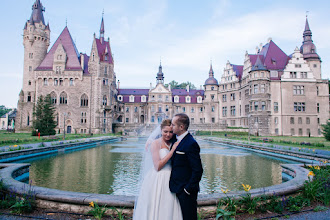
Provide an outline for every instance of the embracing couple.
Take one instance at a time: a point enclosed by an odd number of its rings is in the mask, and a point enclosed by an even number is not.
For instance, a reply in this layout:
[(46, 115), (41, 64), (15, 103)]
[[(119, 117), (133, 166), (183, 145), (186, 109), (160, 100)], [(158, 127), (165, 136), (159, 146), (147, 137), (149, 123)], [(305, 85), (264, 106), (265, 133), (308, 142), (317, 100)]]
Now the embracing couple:
[(136, 220), (197, 220), (197, 195), (199, 191), (199, 183), (201, 179), (203, 171), (200, 156), (200, 148), (198, 144), (188, 131), (189, 123), (189, 117), (185, 114), (176, 114), (172, 120), (168, 119), (164, 120), (161, 124), (150, 136), (146, 144), (146, 150), (143, 161), (144, 164), (141, 172), (142, 178), (140, 191), (135, 204), (133, 219)]

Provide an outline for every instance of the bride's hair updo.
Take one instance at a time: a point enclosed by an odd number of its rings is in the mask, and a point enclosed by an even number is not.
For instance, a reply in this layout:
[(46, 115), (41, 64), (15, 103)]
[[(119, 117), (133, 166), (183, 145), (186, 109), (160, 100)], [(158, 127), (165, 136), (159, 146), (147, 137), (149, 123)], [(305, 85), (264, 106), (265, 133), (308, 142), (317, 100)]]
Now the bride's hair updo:
[(166, 119), (162, 121), (161, 125), (161, 129), (162, 129), (166, 126), (171, 126), (171, 120), (170, 119)]

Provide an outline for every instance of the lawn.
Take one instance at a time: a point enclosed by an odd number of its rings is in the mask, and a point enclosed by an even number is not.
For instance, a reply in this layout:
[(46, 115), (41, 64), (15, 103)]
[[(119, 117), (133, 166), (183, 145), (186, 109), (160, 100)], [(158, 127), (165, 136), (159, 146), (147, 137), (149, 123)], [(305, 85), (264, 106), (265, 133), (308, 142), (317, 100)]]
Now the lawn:
[[(323, 137), (303, 137), (281, 136), (260, 136), (258, 137), (251, 135), (250, 140), (254, 142), (264, 142), (266, 139), (271, 141), (273, 141), (268, 143), (287, 146), (289, 146), (306, 148), (315, 149), (330, 150), (330, 141), (328, 141)], [(212, 132), (212, 136), (210, 131), (198, 131), (197, 130), (196, 135), (217, 137), (238, 140), (248, 141), (249, 137), (248, 132), (226, 132), (222, 131), (220, 132), (216, 131)], [(302, 142), (307, 143), (304, 145), (302, 145)], [(310, 146), (306, 145), (306, 144), (310, 143), (311, 145)]]
[[(40, 139), (36, 136), (32, 136), (31, 133), (13, 133), (5, 131), (0, 131), (0, 148), (1, 146), (14, 145), (18, 145), (36, 143), (54, 141), (59, 140), (63, 140), (63, 134), (59, 134), (55, 136), (50, 137), (44, 136), (46, 137), (40, 137)], [(84, 138), (92, 137), (105, 136), (111, 136), (115, 134), (93, 134), (95, 135), (91, 136), (88, 134), (66, 134), (65, 136), (65, 140), (77, 139)]]

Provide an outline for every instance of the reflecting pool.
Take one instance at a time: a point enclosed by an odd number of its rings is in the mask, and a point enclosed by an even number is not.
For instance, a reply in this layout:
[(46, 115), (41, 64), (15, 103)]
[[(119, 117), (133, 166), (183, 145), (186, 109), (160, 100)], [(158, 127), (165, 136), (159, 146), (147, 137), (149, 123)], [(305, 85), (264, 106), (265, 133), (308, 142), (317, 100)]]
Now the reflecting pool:
[[(130, 138), (127, 140), (103, 144), (95, 147), (78, 151), (61, 153), (45, 157), (22, 161), (31, 163), (29, 178), (33, 185), (69, 191), (94, 193), (120, 195), (136, 195), (141, 162), (146, 139), (140, 138)], [(198, 142), (201, 147), (201, 155), (204, 171), (201, 183), (201, 194), (208, 194), (216, 192), (221, 192), (221, 188), (233, 191), (242, 190), (242, 183), (251, 185), (253, 189), (282, 183), (282, 174), (281, 163), (290, 163), (290, 161), (285, 161), (244, 150), (225, 145), (199, 140)]]

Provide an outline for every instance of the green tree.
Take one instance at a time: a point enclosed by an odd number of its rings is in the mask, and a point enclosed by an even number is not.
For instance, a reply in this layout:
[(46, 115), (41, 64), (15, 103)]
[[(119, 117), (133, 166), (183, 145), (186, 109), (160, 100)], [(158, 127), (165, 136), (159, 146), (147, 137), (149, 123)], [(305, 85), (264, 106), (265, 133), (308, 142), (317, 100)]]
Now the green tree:
[(168, 84), (165, 84), (166, 88), (169, 84), (171, 86), (171, 89), (186, 89), (187, 85), (189, 85), (189, 88), (192, 89), (196, 89), (195, 85), (194, 85), (190, 82), (189, 81), (185, 82), (184, 82), (180, 84), (176, 81), (173, 80)]
[(3, 105), (0, 105), (0, 117), (11, 111), (11, 109), (7, 108)]
[(322, 132), (326, 140), (330, 141), (330, 120), (328, 120), (327, 124), (323, 125), (322, 126)]
[(55, 108), (52, 104), (50, 94), (45, 97), (41, 96), (39, 96), (39, 97), (33, 113), (34, 117), (33, 126), (34, 130), (32, 134), (36, 134), (38, 130), (38, 133), (39, 131), (41, 136), (48, 135), (53, 135), (57, 132), (55, 131), (56, 123), (54, 119), (55, 113)]

